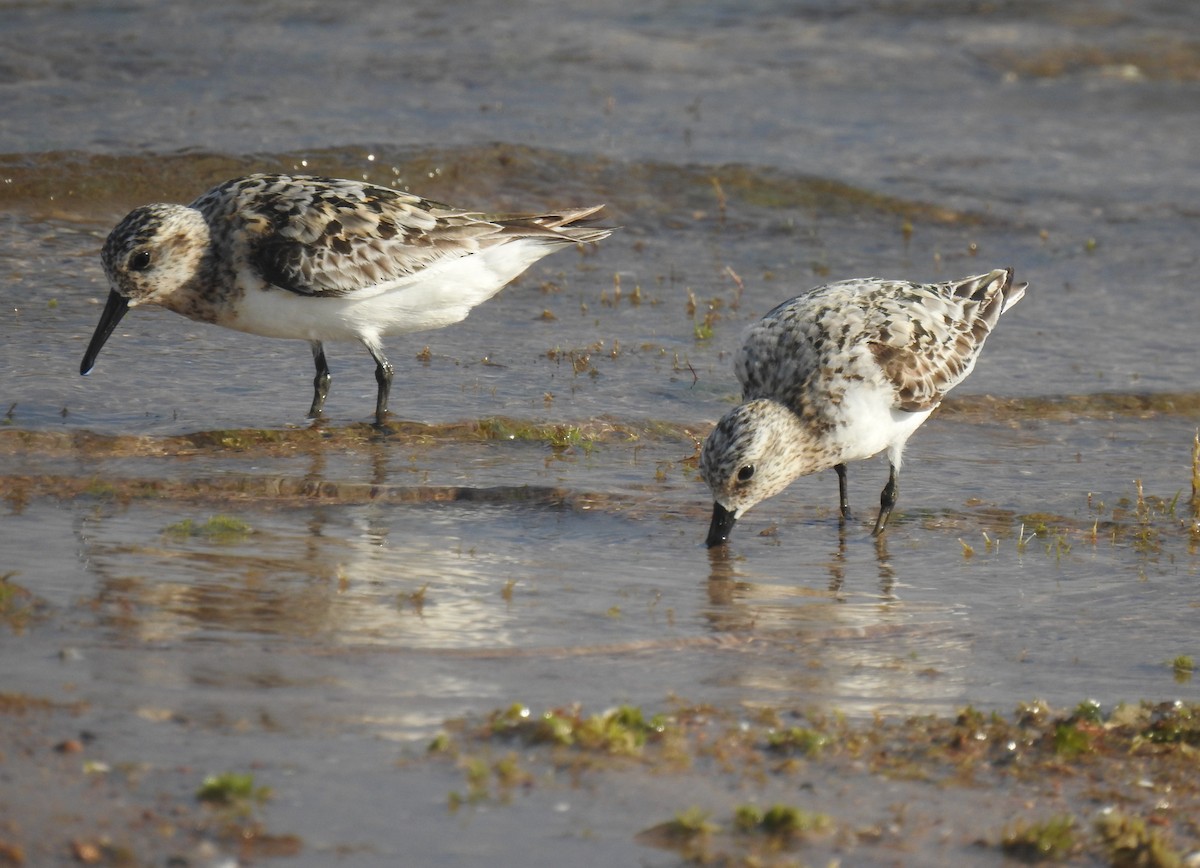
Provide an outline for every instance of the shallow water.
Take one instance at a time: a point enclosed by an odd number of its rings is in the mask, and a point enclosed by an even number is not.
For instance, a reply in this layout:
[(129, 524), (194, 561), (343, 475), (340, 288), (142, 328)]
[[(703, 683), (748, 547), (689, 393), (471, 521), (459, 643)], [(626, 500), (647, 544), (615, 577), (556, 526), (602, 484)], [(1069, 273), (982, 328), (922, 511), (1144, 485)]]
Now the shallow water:
[[(80, 720), (111, 761), (197, 770), (163, 788), (190, 794), (201, 772), (250, 768), (277, 793), (263, 812), (269, 827), (303, 837), (298, 864), (393, 864), (399, 852), (418, 863), (473, 864), (503, 851), (522, 864), (653, 862), (665, 858), (633, 836), (692, 803), (667, 780), (607, 781), (584, 793), (536, 788), (524, 801), (451, 815), (444, 806), (462, 773), (395, 761), (414, 756), (447, 720), (511, 705), (664, 708), (679, 698), (728, 710), (820, 707), (868, 720), (874, 714), (951, 714), (964, 705), (1007, 711), (1019, 702), (1200, 700), (1195, 680), (1175, 680), (1169, 660), (1196, 653), (1198, 555), (1189, 466), (1198, 413), (1195, 292), (1200, 68), (1188, 12), (1110, 4), (996, 4), (958, 11), (926, 3), (589, 4), (577, 10), (489, 3), (365, 5), (132, 3), (116, 8), (37, 3), (6, 9), (0, 151), (3, 305), (0, 315), (0, 571), (40, 600), (34, 619), (0, 626), (4, 691), (89, 702)], [(592, 250), (556, 253), (455, 328), (390, 341), (397, 426), (387, 437), (369, 431), (375, 383), (362, 348), (332, 345), (329, 419), (314, 430), (305, 419), (312, 374), (307, 346), (230, 333), (159, 311), (133, 311), (83, 379), (77, 368), (106, 292), (96, 251), (126, 209), (150, 200), (186, 201), (227, 176), (280, 168), (368, 178), (464, 206), (514, 211), (604, 201), (619, 232)], [(877, 460), (850, 469), (855, 522), (839, 530), (833, 475), (805, 479), (745, 517), (724, 554), (702, 548), (709, 506), (694, 469), (695, 442), (736, 396), (729, 360), (743, 326), (788, 296), (821, 281), (868, 274), (925, 279), (959, 277), (1010, 264), (1031, 289), (992, 337), (975, 372), (909, 444), (897, 521), (879, 545), (866, 534), (887, 468)], [(244, 521), (245, 533), (190, 533), (216, 514)], [(954, 846), (919, 850), (912, 864), (962, 863)], [(855, 814), (873, 822), (888, 810), (885, 794), (861, 797)], [(695, 801), (720, 799), (720, 784), (691, 781)]]

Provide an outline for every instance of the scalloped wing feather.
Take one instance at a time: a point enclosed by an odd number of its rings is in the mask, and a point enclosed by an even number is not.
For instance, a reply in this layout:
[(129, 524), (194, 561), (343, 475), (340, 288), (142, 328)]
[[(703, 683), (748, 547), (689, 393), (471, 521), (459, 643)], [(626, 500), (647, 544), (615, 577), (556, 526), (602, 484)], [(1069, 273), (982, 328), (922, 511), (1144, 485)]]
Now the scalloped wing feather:
[(969, 375), (986, 339), (1003, 313), (1023, 297), (1026, 284), (1012, 284), (1012, 270), (1001, 269), (953, 283), (913, 286), (880, 302), (876, 335), (867, 342), (871, 353), (888, 381), (897, 389), (897, 408), (910, 412), (930, 410), (937, 406), (948, 392)]
[[(609, 229), (568, 227), (597, 213), (602, 205), (560, 214), (489, 218), (480, 213), (459, 210), (400, 191), (347, 180), (281, 175), (256, 175), (229, 183), (239, 185), (238, 196), (228, 197), (229, 185), (221, 185), (192, 204), (206, 213), (217, 232), (236, 215), (241, 217), (246, 259), (266, 283), (301, 295), (318, 296), (344, 296), (398, 282), (438, 263), (470, 255), (488, 247), (521, 238), (544, 239), (548, 245), (598, 240), (608, 234)], [(224, 206), (228, 213), (211, 213)]]

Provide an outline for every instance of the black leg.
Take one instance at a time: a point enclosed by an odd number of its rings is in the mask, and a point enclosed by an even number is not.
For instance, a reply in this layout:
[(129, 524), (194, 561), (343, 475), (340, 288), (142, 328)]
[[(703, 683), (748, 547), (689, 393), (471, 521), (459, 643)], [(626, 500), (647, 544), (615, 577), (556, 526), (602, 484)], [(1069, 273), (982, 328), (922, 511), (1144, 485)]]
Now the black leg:
[(848, 500), (847, 483), (847, 471), (846, 466), (843, 462), (842, 464), (837, 464), (834, 468), (838, 476), (840, 513), (843, 521), (848, 521), (850, 518), (850, 508)]
[(321, 415), (331, 382), (331, 375), (324, 352), (322, 343), (318, 341), (311, 341), (311, 347), (316, 369), (316, 376), (314, 380), (314, 396), (312, 405), (308, 414), (309, 418), (317, 418)]
[(376, 425), (383, 425), (387, 410), (389, 395), (393, 374), (393, 369), (383, 353), (381, 347), (367, 343), (367, 348), (376, 363), (376, 378), (378, 386), (376, 412)]
[(873, 531), (873, 535), (880, 535), (897, 501), (899, 492), (898, 481), (898, 472), (895, 465), (890, 465), (890, 472), (889, 479), (881, 494), (881, 509)]

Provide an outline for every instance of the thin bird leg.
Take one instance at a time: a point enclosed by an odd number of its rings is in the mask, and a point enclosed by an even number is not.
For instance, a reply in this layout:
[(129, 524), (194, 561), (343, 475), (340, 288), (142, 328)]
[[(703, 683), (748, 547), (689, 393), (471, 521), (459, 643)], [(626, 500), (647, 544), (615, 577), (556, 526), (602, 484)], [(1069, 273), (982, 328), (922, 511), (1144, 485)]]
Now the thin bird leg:
[(847, 469), (845, 463), (838, 463), (834, 468), (838, 476), (840, 513), (843, 521), (848, 521), (850, 518), (850, 508), (848, 499), (847, 484)]
[(382, 426), (386, 415), (390, 389), (393, 375), (393, 368), (383, 353), (381, 348), (378, 344), (364, 343), (376, 363), (376, 378), (378, 385), (376, 413), (376, 426)]
[(889, 479), (881, 494), (881, 509), (876, 523), (872, 533), (876, 536), (880, 535), (897, 501), (899, 492), (898, 481), (898, 472), (895, 464), (890, 464), (890, 470)]
[(316, 369), (316, 376), (314, 380), (314, 399), (307, 417), (311, 418), (317, 418), (321, 415), (331, 382), (331, 375), (324, 352), (322, 343), (318, 341), (311, 341), (311, 347)]

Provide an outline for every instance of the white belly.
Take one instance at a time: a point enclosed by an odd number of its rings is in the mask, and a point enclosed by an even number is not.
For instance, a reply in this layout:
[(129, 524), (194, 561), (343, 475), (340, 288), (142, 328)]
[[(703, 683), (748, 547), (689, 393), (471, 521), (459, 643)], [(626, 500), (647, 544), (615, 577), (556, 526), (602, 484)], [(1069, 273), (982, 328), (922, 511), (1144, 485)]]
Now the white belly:
[(536, 261), (560, 246), (521, 238), (474, 254), (438, 263), (402, 279), (368, 287), (340, 297), (305, 296), (273, 287), (249, 289), (229, 311), (222, 312), (219, 325), (264, 336), (310, 340), (362, 340), (438, 328), (462, 321), (474, 307), (493, 296)]
[(842, 462), (866, 459), (884, 450), (889, 449), (889, 459), (899, 468), (901, 454), (905, 441), (931, 415), (932, 409), (916, 412), (907, 412), (895, 408), (895, 395), (891, 389), (881, 390), (865, 383), (861, 383), (847, 389), (838, 409), (837, 417), (841, 423), (834, 435), (842, 445)]

